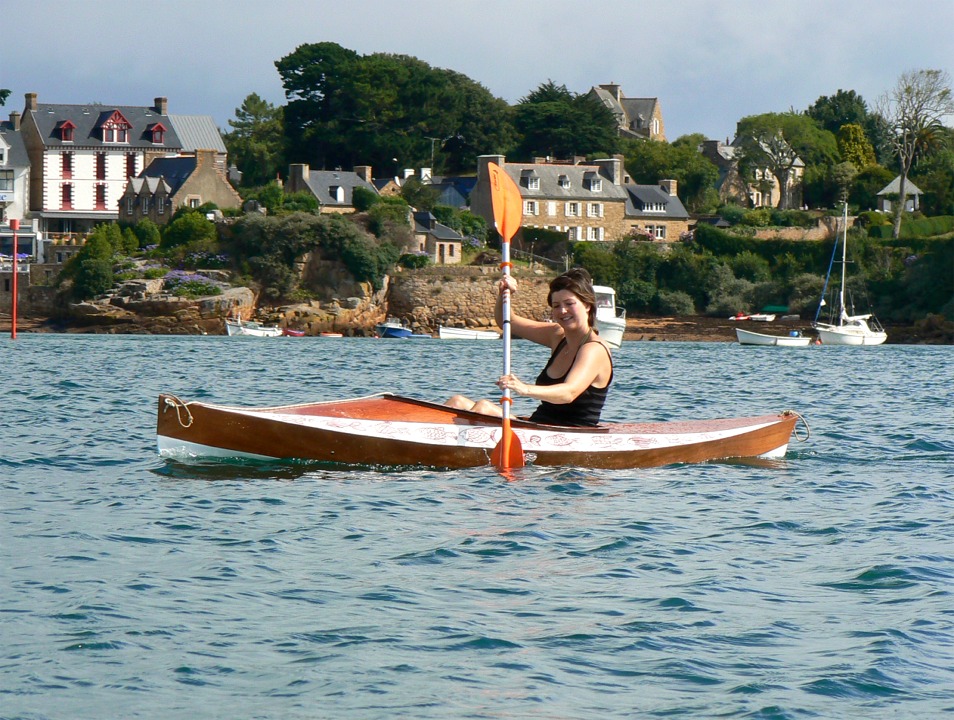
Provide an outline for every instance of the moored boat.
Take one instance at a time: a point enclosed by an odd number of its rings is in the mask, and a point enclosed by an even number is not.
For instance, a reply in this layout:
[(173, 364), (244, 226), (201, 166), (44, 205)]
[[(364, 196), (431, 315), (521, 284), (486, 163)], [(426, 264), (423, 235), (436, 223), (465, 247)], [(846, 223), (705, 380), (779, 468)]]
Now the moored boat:
[(225, 322), (227, 334), (231, 336), (277, 337), (283, 336), (283, 329), (277, 326), (264, 325), (261, 323), (253, 321), (244, 321), (240, 318), (226, 318)]
[(433, 336), (421, 333), (414, 333), (413, 330), (404, 323), (394, 318), (388, 318), (388, 320), (375, 326), (377, 336), (381, 338), (395, 338), (428, 339)]
[(738, 342), (743, 345), (772, 346), (800, 347), (807, 346), (812, 342), (810, 337), (801, 335), (798, 331), (793, 331), (786, 336), (780, 336), (760, 333), (736, 328), (736, 333)]
[(500, 340), (501, 336), (498, 332), (491, 330), (481, 330), (466, 328), (460, 328), (444, 326), (439, 326), (438, 331), (438, 338), (443, 339), (489, 340)]
[[(420, 466), (444, 468), (478, 467), (491, 464), (491, 453), (501, 438), (501, 419), (389, 393), (344, 400), (271, 407), (245, 408), (184, 401), (170, 394), (161, 394), (158, 403), (157, 432), (158, 451), (162, 457), (181, 460), (221, 459), (300, 460), (359, 466)], [(696, 421), (604, 424), (593, 428), (554, 427), (512, 418), (511, 430), (519, 439), (529, 465), (616, 469), (646, 467), (732, 458), (784, 456), (799, 415), (789, 411), (777, 415)]]
[[(841, 279), (840, 290), (832, 309), (833, 315), (829, 322), (821, 322), (817, 320), (826, 303), (823, 292), (816, 314), (814, 326), (823, 344), (830, 345), (881, 345), (887, 340), (887, 334), (872, 313), (855, 315), (849, 315), (846, 306), (845, 294), (847, 255), (847, 204), (845, 202), (842, 225), (842, 238)], [(826, 289), (830, 278), (832, 262), (829, 267), (829, 271), (825, 281)], [(836, 242), (832, 258), (837, 247)]]
[(601, 338), (611, 346), (617, 349), (621, 347), (626, 326), (626, 313), (624, 308), (616, 305), (616, 294), (614, 289), (608, 286), (594, 285), (593, 289), (596, 297), (596, 327)]

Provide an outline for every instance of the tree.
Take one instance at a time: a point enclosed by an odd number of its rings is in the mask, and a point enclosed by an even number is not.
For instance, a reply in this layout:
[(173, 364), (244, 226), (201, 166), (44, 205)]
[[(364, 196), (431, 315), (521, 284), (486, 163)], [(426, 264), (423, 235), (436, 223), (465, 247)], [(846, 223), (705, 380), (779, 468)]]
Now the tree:
[(848, 123), (841, 126), (837, 133), (837, 140), (839, 153), (843, 162), (850, 162), (858, 169), (862, 169), (870, 165), (875, 164), (876, 160), (874, 149), (861, 126), (854, 123)]
[(893, 87), (878, 100), (878, 111), (890, 130), (890, 140), (900, 168), (899, 201), (896, 206), (892, 235), (894, 239), (898, 239), (904, 208), (908, 178), (914, 163), (919, 157), (929, 155), (937, 139), (943, 133), (943, 121), (945, 117), (954, 114), (954, 97), (952, 93), (950, 76), (946, 71), (930, 69), (904, 72)]
[(223, 136), (230, 157), (242, 174), (242, 185), (248, 187), (259, 186), (273, 180), (285, 164), (284, 155), (284, 132), (283, 109), (272, 105), (254, 93), (245, 98), (241, 107), (235, 110), (235, 119), (228, 121), (233, 130)]
[(11, 91), (8, 89), (0, 89), (0, 106), (4, 105)]
[(381, 53), (363, 56), (332, 42), (303, 45), (276, 63), (286, 92), (285, 125), (287, 140), (296, 157), (289, 160), (308, 162), (317, 167), (350, 167), (368, 164), (389, 174), (403, 167), (430, 166), (433, 137), (441, 139), (440, 153), (434, 155), (435, 165), (453, 171), (472, 166), (475, 155), (506, 151), (514, 140), (508, 105), (480, 85), (459, 73), (432, 67), (414, 57)]
[(778, 183), (780, 191), (778, 208), (787, 209), (797, 204), (797, 188), (794, 168), (800, 160), (807, 165), (832, 165), (838, 156), (836, 139), (832, 133), (819, 127), (815, 121), (806, 115), (790, 112), (786, 113), (770, 113), (743, 118), (738, 124), (736, 145), (739, 149), (739, 168), (744, 177), (754, 179), (758, 170), (767, 169)]
[(811, 106), (806, 110), (805, 114), (815, 120), (823, 129), (836, 135), (844, 125), (853, 124), (864, 128), (868, 118), (868, 111), (866, 103), (863, 98), (852, 90), (848, 91), (839, 89), (836, 94), (830, 97), (822, 96)]
[(714, 187), (718, 179), (718, 168), (697, 150), (705, 137), (699, 135), (689, 135), (681, 137), (671, 144), (652, 140), (632, 140), (623, 142), (626, 170), (636, 183), (655, 184), (664, 179), (675, 179), (677, 183), (677, 193), (691, 212), (699, 212), (710, 203), (709, 190)]
[(590, 94), (574, 94), (563, 85), (558, 85), (549, 80), (521, 99), (514, 109), (514, 125), (520, 138), (514, 153), (516, 157), (526, 160), (539, 156), (566, 158), (576, 155), (587, 155), (598, 154), (609, 156), (616, 152), (619, 142), (616, 119), (610, 110)]

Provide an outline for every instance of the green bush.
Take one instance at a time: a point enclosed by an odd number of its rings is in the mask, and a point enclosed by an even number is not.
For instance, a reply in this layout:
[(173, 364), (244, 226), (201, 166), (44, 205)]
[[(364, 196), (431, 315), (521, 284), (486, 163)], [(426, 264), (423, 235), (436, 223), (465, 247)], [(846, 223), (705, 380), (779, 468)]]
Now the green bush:
[(748, 226), (755, 227), (768, 227), (771, 223), (772, 215), (770, 209), (763, 207), (749, 210), (743, 215), (741, 223)]
[(398, 260), (398, 264), (409, 269), (416, 269), (425, 267), (431, 264), (431, 260), (428, 254), (408, 253), (400, 256)]
[(687, 316), (694, 315), (696, 311), (693, 301), (688, 293), (681, 291), (669, 291), (661, 290), (658, 295), (658, 306), (659, 310), (663, 315), (682, 316)]
[(381, 199), (378, 194), (367, 188), (360, 186), (353, 188), (352, 203), (357, 212), (367, 212), (371, 207)]

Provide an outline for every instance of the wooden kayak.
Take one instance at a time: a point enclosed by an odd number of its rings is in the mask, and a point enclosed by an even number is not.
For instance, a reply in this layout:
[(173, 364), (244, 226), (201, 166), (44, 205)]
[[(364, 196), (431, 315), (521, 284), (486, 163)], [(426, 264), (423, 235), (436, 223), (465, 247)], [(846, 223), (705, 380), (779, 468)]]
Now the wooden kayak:
[[(171, 394), (160, 394), (158, 404), (157, 435), (159, 455), (181, 461), (212, 459), (304, 460), (356, 466), (417, 466), (443, 468), (464, 468), (490, 465), (490, 454), (500, 439), (501, 419), (388, 393), (358, 398), (272, 407), (236, 407), (184, 401)], [(785, 456), (799, 414), (787, 411), (777, 415), (692, 421), (605, 424), (591, 428), (557, 427), (513, 419), (511, 427), (520, 440), (529, 465), (614, 469), (637, 468), (732, 458)]]

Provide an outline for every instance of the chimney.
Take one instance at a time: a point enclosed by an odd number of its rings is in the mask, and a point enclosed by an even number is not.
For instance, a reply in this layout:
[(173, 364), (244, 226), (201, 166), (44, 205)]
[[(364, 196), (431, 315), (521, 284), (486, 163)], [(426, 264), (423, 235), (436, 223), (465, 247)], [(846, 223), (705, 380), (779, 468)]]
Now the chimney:
[(215, 166), (215, 161), (216, 151), (213, 149), (196, 149), (196, 167), (197, 169), (206, 165)]
[(310, 174), (310, 168), (308, 164), (291, 164), (289, 167), (288, 192), (296, 192), (304, 190), (307, 184), (307, 179)]
[(660, 186), (668, 195), (673, 196), (677, 196), (677, 180), (673, 179), (664, 179), (659, 181)]
[(621, 86), (614, 83), (604, 84), (600, 85), (600, 88), (607, 91), (614, 97), (617, 102), (620, 102), (622, 98), (621, 90)]
[(616, 154), (612, 158), (598, 159), (593, 162), (600, 168), (601, 174), (608, 178), (611, 183), (618, 186), (622, 184), (624, 160), (624, 155)]
[(166, 97), (156, 97), (154, 100), (154, 104), (153, 108), (158, 114), (162, 115), (166, 115), (168, 107), (168, 102)]
[(14, 131), (20, 131), (21, 116), (18, 111), (11, 111), (9, 118), (10, 123)]
[(38, 109), (37, 96), (37, 92), (25, 93), (25, 108), (24, 112), (36, 112)]
[(359, 176), (363, 180), (368, 183), (372, 183), (372, 166), (362, 165), (360, 166), (354, 166), (353, 170), (355, 174)]

